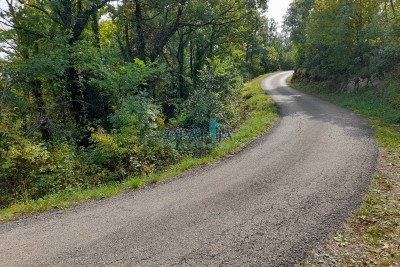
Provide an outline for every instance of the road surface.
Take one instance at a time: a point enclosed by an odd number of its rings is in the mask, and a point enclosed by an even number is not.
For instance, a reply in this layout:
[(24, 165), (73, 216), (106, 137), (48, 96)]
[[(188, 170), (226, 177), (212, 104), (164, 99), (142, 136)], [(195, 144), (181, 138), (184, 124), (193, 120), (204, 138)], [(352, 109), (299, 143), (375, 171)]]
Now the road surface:
[(0, 266), (8, 267), (23, 266), (249, 266), (290, 266), (338, 227), (361, 202), (362, 196), (367, 190), (376, 165), (377, 149), (371, 130), (365, 121), (349, 111), (299, 92), (287, 86), (284, 80), (292, 73), (284, 72), (263, 80), (262, 85), (278, 104), (281, 112), (281, 119), (273, 129), (238, 154), (211, 166), (197, 168), (170, 182), (105, 200), (86, 204), (63, 211), (45, 213), (32, 218), (0, 225)]

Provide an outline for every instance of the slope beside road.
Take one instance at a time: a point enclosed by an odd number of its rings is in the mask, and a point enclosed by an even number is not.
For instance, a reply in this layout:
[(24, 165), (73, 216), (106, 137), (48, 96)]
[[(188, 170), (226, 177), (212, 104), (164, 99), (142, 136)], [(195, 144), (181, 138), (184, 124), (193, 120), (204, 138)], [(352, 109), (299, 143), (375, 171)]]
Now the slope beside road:
[(280, 106), (281, 121), (269, 132), (236, 155), (211, 166), (194, 169), (177, 179), (164, 184), (124, 194), (115, 198), (89, 203), (63, 211), (45, 213), (35, 217), (0, 225), (0, 266), (289, 266), (303, 257), (307, 251), (313, 248), (333, 230), (340, 225), (361, 202), (362, 196), (367, 190), (376, 165), (377, 150), (371, 129), (365, 121), (349, 111), (297, 91), (287, 86), (285, 80), (292, 72), (282, 72), (263, 81), (262, 86)]

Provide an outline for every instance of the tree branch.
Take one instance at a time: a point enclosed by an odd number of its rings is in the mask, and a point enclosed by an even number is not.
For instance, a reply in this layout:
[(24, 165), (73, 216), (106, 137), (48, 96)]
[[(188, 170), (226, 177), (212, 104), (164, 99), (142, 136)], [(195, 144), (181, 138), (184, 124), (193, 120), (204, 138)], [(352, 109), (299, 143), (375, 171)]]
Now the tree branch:
[[(29, 3), (28, 6), (37, 10), (43, 13), (44, 14), (54, 22), (58, 24), (62, 25), (62, 23), (54, 17), (42, 6), (38, 6), (34, 4)], [(18, 0), (19, 3), (25, 5), (25, 2), (21, 0)]]

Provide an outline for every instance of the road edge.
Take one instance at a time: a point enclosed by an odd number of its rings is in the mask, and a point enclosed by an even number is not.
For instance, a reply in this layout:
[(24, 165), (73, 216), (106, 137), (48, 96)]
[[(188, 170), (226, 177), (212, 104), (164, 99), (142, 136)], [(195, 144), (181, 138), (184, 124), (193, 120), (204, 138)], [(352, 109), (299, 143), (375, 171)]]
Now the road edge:
[[(278, 72), (262, 75), (244, 84), (241, 91), (244, 102), (249, 103), (252, 98), (262, 98), (252, 105), (246, 105), (254, 110), (248, 114), (250, 116), (240, 123), (237, 134), (241, 131), (246, 131), (246, 127), (251, 127), (252, 120), (261, 120), (265, 119), (265, 125), (260, 129), (246, 138), (236, 141), (227, 141), (226, 149), (222, 148), (218, 148), (213, 151), (211, 155), (197, 159), (188, 159), (168, 168), (162, 172), (148, 177), (139, 176), (128, 180), (122, 183), (110, 185), (104, 185), (97, 188), (72, 192), (69, 193), (63, 192), (51, 195), (41, 199), (28, 201), (24, 203), (17, 203), (0, 210), (0, 225), (5, 223), (28, 218), (47, 212), (56, 212), (81, 205), (86, 203), (115, 197), (134, 190), (145, 189), (162, 184), (201, 170), (201, 168), (208, 168), (222, 163), (226, 160), (257, 145), (257, 141), (263, 138), (279, 124), (279, 114), (276, 103), (265, 92), (261, 87), (261, 82), (265, 79), (280, 72)], [(269, 109), (257, 111), (257, 104), (261, 101), (266, 101)], [(251, 94), (250, 98), (246, 93)]]

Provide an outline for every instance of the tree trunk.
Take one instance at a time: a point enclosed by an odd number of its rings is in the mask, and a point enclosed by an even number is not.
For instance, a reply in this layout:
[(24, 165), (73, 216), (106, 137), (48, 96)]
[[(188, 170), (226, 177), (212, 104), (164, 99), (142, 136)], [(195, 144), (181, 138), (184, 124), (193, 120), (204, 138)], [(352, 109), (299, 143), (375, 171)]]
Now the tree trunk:
[(42, 136), (42, 140), (46, 141), (50, 141), (51, 135), (49, 128), (49, 121), (45, 106), (45, 102), (43, 98), (42, 89), (42, 84), (40, 80), (36, 79), (31, 82), (31, 84), (33, 89), (32, 91), (39, 114), (39, 129), (41, 133)]
[(187, 99), (188, 95), (187, 89), (186, 91), (185, 88), (185, 81), (184, 77), (185, 73), (184, 74), (185, 64), (185, 56), (184, 58), (185, 52), (185, 48), (187, 44), (189, 38), (185, 38), (185, 34), (186, 35), (190, 33), (182, 33), (184, 34), (179, 34), (179, 43), (177, 56), (178, 62), (178, 90), (181, 98), (183, 99)]
[(397, 16), (394, 3), (393, 0), (390, 0), (390, 2), (393, 14), (395, 17)]
[(124, 57), (128, 60), (126, 61), (131, 62), (133, 59), (134, 58), (133, 53), (131, 46), (129, 31), (129, 28), (128, 21), (126, 21), (124, 26), (124, 30), (125, 46), (125, 55)]
[(79, 81), (79, 76), (77, 71), (74, 66), (70, 66), (68, 69), (67, 74), (67, 85), (69, 89), (71, 97), (72, 105), (72, 109), (71, 111), (74, 117), (75, 121), (79, 126), (83, 126), (84, 124), (84, 118), (85, 110), (84, 99), (81, 87)]
[(143, 20), (142, 13), (140, 4), (138, 0), (136, 0), (135, 3), (135, 14), (137, 33), (137, 45), (138, 57), (144, 62), (146, 62), (145, 43), (143, 27), (142, 28)]
[(97, 11), (93, 14), (92, 19), (92, 28), (94, 35), (94, 42), (95, 46), (99, 49), (101, 48), (100, 43), (99, 25), (98, 20), (98, 11)]
[(192, 80), (193, 80), (194, 76), (194, 50), (193, 41), (191, 37), (189, 42), (190, 58), (190, 72)]
[(212, 30), (209, 43), (209, 58), (212, 58), (213, 56), (214, 49), (216, 38), (215, 26), (213, 24), (212, 29)]
[(154, 47), (150, 55), (150, 61), (155, 62), (157, 58), (161, 55), (165, 46), (175, 33), (176, 33), (180, 26), (180, 22), (183, 14), (183, 4), (179, 5), (174, 23), (165, 29), (162, 29), (157, 36), (156, 39), (154, 43)]

